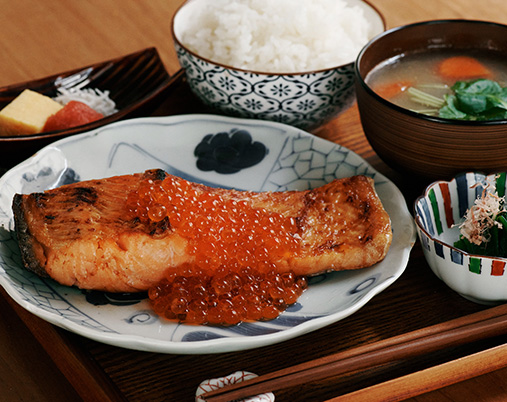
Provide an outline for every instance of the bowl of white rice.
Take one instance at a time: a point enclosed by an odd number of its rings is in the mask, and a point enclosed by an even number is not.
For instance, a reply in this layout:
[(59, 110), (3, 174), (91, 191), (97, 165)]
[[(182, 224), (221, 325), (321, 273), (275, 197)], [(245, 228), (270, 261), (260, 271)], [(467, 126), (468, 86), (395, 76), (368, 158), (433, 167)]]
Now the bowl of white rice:
[(281, 122), (305, 129), (313, 129), (329, 121), (352, 104), (355, 98), (354, 87), (354, 62), (363, 46), (372, 38), (385, 30), (385, 22), (381, 14), (367, 2), (359, 0), (189, 0), (177, 10), (172, 20), (172, 34), (179, 62), (184, 69), (192, 92), (207, 105), (221, 113), (246, 118), (254, 118)]

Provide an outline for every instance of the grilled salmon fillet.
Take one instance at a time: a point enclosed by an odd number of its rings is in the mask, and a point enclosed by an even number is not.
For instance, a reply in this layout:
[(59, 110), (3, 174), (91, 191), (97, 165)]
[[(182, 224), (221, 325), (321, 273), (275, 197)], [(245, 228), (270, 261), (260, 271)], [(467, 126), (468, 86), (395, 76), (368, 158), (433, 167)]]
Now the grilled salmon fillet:
[[(162, 170), (150, 170), (142, 173), (79, 182), (43, 192), (14, 196), (13, 205), (15, 225), (23, 262), (26, 268), (43, 277), (50, 277), (62, 284), (81, 288), (117, 292), (145, 291), (163, 278), (166, 271), (192, 261), (193, 256), (188, 251), (188, 240), (172, 226), (169, 218), (158, 222), (143, 222), (126, 212), (126, 199), (129, 192), (137, 189), (141, 181), (150, 179), (156, 182), (169, 176)], [(219, 194), (225, 199), (246, 200), (252, 208), (261, 208), (295, 218), (301, 246), (299, 251), (277, 262), (276, 269), (306, 276), (334, 270), (346, 270), (368, 267), (382, 260), (387, 253), (392, 239), (390, 219), (375, 191), (373, 179), (363, 176), (354, 176), (343, 179), (337, 179), (321, 187), (304, 191), (266, 192), (248, 192), (213, 188), (194, 183), (189, 184), (198, 191)]]

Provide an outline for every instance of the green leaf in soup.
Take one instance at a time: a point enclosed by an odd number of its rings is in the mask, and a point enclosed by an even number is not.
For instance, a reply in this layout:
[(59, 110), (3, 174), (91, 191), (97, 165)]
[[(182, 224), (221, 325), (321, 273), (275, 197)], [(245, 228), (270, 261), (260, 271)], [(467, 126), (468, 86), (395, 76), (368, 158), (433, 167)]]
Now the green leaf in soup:
[(492, 114), (494, 115), (498, 113), (493, 109), (498, 109), (507, 110), (507, 98), (503, 97), (501, 93), (499, 94), (473, 95), (464, 95), (458, 94), (456, 95), (460, 109), (467, 113), (477, 115), (484, 114)]
[(446, 103), (439, 111), (439, 117), (443, 118), (452, 119), (461, 119), (459, 120), (467, 119), (468, 115), (457, 108), (457, 97), (454, 95), (445, 95), (444, 98)]
[[(447, 118), (453, 118), (465, 120), (491, 120), (504, 119), (507, 108), (507, 88), (502, 88), (499, 83), (486, 79), (480, 79), (472, 81), (457, 81), (451, 88), (454, 92), (456, 99), (452, 101), (454, 109), (451, 114), (447, 109), (442, 112), (450, 117)], [(467, 115), (464, 116), (455, 111), (458, 110)]]
[(493, 108), (494, 107), (499, 108), (507, 110), (507, 86), (506, 88), (502, 88), (500, 92), (497, 94), (492, 95), (488, 95), (488, 97), (489, 101)]
[(456, 93), (482, 94), (496, 94), (502, 92), (502, 87), (496, 82), (491, 80), (485, 79), (476, 79), (478, 80), (466, 81), (458, 81), (450, 88)]
[(480, 79), (468, 82), (458, 81), (452, 88), (454, 91), (457, 98), (457, 104), (460, 110), (466, 113), (476, 115), (483, 113), (488, 110), (497, 106), (498, 103), (502, 103), (502, 99), (497, 97), (502, 94), (502, 87), (496, 82), (485, 79)]
[(500, 108), (495, 108), (497, 107), (489, 109), (488, 110), (476, 116), (476, 120), (486, 121), (493, 120), (500, 120), (507, 119), (507, 110)]
[(456, 95), (457, 101), (458, 106), (459, 104), (459, 109), (468, 114), (476, 115), (484, 112), (489, 108), (489, 104), (487, 96), (483, 95), (469, 94), (461, 94), (457, 93)]

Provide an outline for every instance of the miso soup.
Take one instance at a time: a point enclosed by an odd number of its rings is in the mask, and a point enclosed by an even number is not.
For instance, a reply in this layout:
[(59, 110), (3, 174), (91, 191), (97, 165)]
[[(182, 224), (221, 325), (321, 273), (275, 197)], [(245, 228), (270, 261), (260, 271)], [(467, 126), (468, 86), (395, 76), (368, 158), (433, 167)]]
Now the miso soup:
[(488, 50), (476, 50), (456, 51), (445, 49), (406, 54), (383, 62), (374, 68), (367, 76), (365, 80), (376, 93), (398, 106), (420, 113), (446, 118), (466, 120), (490, 120), (507, 119), (507, 61), (505, 56)]

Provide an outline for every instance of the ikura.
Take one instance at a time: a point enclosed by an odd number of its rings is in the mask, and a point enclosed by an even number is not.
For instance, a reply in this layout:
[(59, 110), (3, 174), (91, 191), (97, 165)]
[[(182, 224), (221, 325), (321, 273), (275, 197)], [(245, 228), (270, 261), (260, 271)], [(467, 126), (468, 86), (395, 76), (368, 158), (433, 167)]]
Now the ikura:
[(127, 198), (127, 210), (143, 222), (159, 222), (167, 218), (171, 228), (187, 240), (187, 252), (194, 257), (193, 264), (170, 268), (165, 279), (148, 291), (154, 312), (168, 319), (197, 324), (210, 324), (233, 325), (243, 321), (273, 319), (297, 300), (307, 285), (305, 277), (296, 277), (291, 273), (277, 273), (275, 264), (285, 256), (296, 254), (300, 247), (297, 224), (294, 218), (253, 206), (249, 201), (233, 197), (225, 198), (218, 193), (202, 190), (197, 186), (176, 177), (169, 176), (162, 181), (147, 180), (141, 183), (137, 191), (129, 194)]
[(297, 224), (294, 218), (260, 208), (255, 208), (246, 200), (231, 198), (224, 199), (220, 194), (202, 190), (179, 178), (170, 176), (162, 181), (145, 180), (141, 183), (137, 192), (130, 193), (127, 198), (127, 209), (142, 221), (151, 222), (159, 222), (167, 218), (171, 227), (187, 240), (189, 254), (194, 255), (196, 263), (201, 269), (205, 268), (212, 272), (222, 265), (229, 264), (233, 260), (237, 266), (257, 266), (270, 264), (286, 255), (293, 255), (300, 247)]
[(160, 283), (156, 286), (151, 288), (148, 293), (152, 308), (159, 315), (167, 319), (194, 324), (227, 325), (233, 325), (247, 321), (274, 319), (290, 305), (296, 302), (298, 298), (307, 287), (307, 280), (303, 277), (297, 277), (292, 272), (280, 273), (272, 271), (263, 273), (251, 268), (245, 268), (238, 272), (231, 271), (223, 267), (213, 276), (209, 276), (204, 271), (195, 270), (191, 276), (183, 276), (173, 271)]

